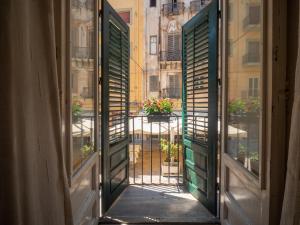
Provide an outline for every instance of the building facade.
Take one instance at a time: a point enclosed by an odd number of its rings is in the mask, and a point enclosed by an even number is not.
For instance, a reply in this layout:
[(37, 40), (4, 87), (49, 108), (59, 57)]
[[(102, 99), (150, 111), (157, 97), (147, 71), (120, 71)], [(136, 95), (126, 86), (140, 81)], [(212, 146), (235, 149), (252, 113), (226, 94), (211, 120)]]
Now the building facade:
[(182, 69), (181, 64), (182, 48), (181, 27), (210, 2), (207, 0), (149, 0), (144, 1), (145, 7), (145, 66), (144, 91), (143, 95), (147, 98), (156, 97), (164, 97), (172, 99), (175, 104), (175, 110), (180, 111), (181, 109), (181, 103)]
[(144, 62), (144, 8), (143, 1), (137, 0), (128, 0), (124, 1), (116, 0), (109, 0), (109, 2), (112, 6), (119, 14), (128, 25), (130, 29), (130, 111), (133, 112), (139, 111), (141, 108), (143, 100), (142, 90), (143, 86)]

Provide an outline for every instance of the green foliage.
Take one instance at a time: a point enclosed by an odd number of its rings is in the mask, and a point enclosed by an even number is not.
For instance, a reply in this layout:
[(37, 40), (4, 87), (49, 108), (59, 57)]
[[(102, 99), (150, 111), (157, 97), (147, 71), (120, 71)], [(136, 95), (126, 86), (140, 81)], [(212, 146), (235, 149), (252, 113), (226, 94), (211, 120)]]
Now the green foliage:
[(246, 149), (245, 145), (241, 144), (239, 144), (239, 153), (241, 154), (245, 154), (246, 153)]
[(259, 98), (252, 98), (248, 100), (246, 104), (246, 111), (249, 112), (253, 112), (258, 113), (260, 110), (261, 106), (260, 103), (261, 105)]
[(260, 103), (261, 105), (259, 98), (251, 98), (247, 100), (237, 99), (234, 100), (229, 103), (228, 110), (230, 114), (234, 114), (253, 113), (258, 113), (260, 110)]
[(240, 99), (235, 99), (237, 100), (234, 100), (230, 102), (228, 107), (229, 113), (231, 113), (236, 114), (245, 112), (246, 104), (244, 100)]
[(147, 115), (153, 114), (156, 113), (169, 113), (173, 112), (173, 102), (166, 98), (159, 99), (153, 98), (146, 100), (144, 104), (144, 110)]
[(181, 148), (181, 146), (177, 144), (171, 143), (165, 139), (162, 138), (160, 141), (161, 148), (162, 152), (166, 154), (167, 156), (167, 157), (166, 161), (170, 161), (170, 159), (168, 157), (170, 156), (171, 158), (175, 158), (175, 160), (179, 160), (177, 159), (178, 155), (178, 148), (180, 152)]
[(250, 153), (250, 158), (249, 156), (250, 160), (254, 161), (258, 161), (259, 160), (259, 156), (258, 152), (254, 152)]
[(83, 146), (82, 146), (80, 150), (82, 154), (83, 158), (84, 158), (88, 156), (94, 151), (94, 147), (93, 144), (87, 144)]
[(75, 117), (79, 117), (81, 115), (82, 111), (82, 102), (80, 100), (76, 99), (74, 99), (72, 105), (72, 116)]

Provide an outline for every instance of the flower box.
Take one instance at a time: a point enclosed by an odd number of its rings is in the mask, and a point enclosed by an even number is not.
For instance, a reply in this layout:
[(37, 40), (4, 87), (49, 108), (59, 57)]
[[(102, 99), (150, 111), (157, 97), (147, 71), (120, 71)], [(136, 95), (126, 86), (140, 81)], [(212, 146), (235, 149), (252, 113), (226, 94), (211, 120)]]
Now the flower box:
[(148, 123), (159, 122), (169, 122), (170, 120), (170, 113), (152, 113), (153, 114), (149, 114), (147, 117), (148, 119)]

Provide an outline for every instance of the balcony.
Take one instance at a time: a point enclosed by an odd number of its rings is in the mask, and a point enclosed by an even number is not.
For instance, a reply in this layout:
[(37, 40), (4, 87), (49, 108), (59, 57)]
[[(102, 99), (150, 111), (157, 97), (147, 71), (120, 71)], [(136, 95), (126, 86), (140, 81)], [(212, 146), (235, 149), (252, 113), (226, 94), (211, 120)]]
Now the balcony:
[(181, 61), (182, 55), (182, 51), (180, 50), (176, 50), (178, 51), (161, 51), (160, 54), (160, 61)]
[(162, 89), (162, 97), (173, 99), (179, 99), (181, 96), (181, 89), (179, 88), (166, 88)]
[(196, 1), (191, 1), (190, 4), (190, 10), (192, 14), (197, 13), (203, 8), (211, 1), (209, 0), (194, 0)]
[(129, 175), (131, 184), (182, 184), (183, 157), (182, 146), (182, 121), (181, 116), (175, 115), (160, 117), (165, 121), (149, 123), (146, 115), (131, 116), (129, 118), (129, 123), (130, 143), (129, 148), (130, 168)]
[(244, 18), (243, 23), (243, 28), (245, 29), (250, 28), (254, 28), (254, 29), (259, 27), (260, 23), (260, 19), (259, 16), (250, 18), (250, 16), (248, 16)]
[(83, 59), (93, 59), (94, 57), (94, 49), (90, 47), (73, 47), (72, 50), (72, 58)]
[(170, 16), (183, 14), (184, 10), (184, 2), (178, 2), (176, 3), (171, 3), (163, 4), (162, 10), (163, 16)]

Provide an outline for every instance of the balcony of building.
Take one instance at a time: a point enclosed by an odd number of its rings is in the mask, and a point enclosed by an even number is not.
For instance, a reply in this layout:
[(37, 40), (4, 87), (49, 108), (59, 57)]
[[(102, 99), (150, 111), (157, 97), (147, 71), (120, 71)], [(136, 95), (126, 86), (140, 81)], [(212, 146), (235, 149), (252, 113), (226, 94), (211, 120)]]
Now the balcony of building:
[(160, 61), (181, 61), (182, 55), (182, 51), (180, 50), (176, 50), (172, 51), (161, 51), (160, 54)]
[(243, 56), (243, 64), (246, 65), (256, 65), (260, 63), (260, 57), (258, 53), (257, 55), (257, 52), (252, 53), (248, 52)]
[(166, 98), (175, 99), (180, 99), (181, 97), (181, 88), (163, 88), (162, 91), (162, 97)]
[(197, 13), (203, 8), (207, 5), (210, 0), (193, 0), (195, 1), (191, 1), (190, 4), (190, 10), (192, 14), (196, 14)]
[(180, 15), (184, 13), (185, 5), (184, 7), (184, 2), (181, 2), (173, 1), (165, 4), (163, 4), (162, 8), (162, 12), (163, 16), (169, 16)]

